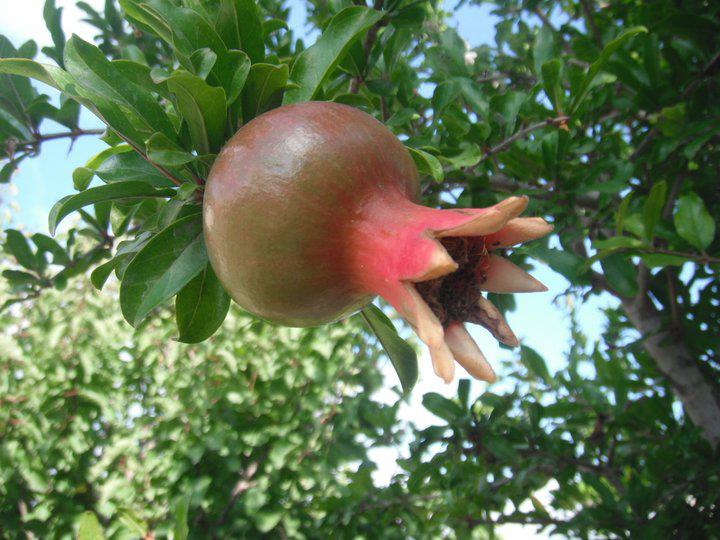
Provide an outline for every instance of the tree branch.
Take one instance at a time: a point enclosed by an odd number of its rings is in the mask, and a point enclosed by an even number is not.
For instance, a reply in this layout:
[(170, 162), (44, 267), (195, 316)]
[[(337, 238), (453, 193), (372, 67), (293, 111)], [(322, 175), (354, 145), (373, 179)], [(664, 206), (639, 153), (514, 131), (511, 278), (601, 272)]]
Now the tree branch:
[(9, 139), (6, 144), (6, 150), (8, 155), (12, 155), (16, 149), (20, 148), (35, 147), (44, 142), (65, 138), (69, 138), (73, 140), (81, 136), (92, 135), (100, 135), (104, 133), (104, 129), (78, 129), (65, 132), (61, 132), (45, 134), (36, 134), (33, 139), (21, 141), (17, 141)]
[(633, 299), (622, 298), (622, 307), (630, 321), (641, 334), (643, 346), (654, 360), (658, 369), (669, 381), (688, 415), (695, 425), (701, 429), (706, 440), (716, 449), (720, 441), (720, 392), (717, 384), (704, 376), (694, 357), (682, 342), (674, 338), (668, 330), (664, 328), (663, 316), (652, 303), (646, 294)]
[(485, 525), (517, 524), (530, 525), (540, 525), (544, 527), (552, 525), (563, 525), (568, 522), (547, 516), (518, 513), (516, 514), (506, 515), (500, 515), (497, 519), (487, 518), (480, 518), (466, 517), (466, 521), (470, 526)]
[(525, 127), (486, 151), (483, 160), (504, 150), (517, 140), (521, 139), (532, 132), (548, 126), (554, 126), (558, 127), (565, 126), (570, 117), (567, 116), (556, 116), (558, 117), (549, 118), (541, 122)]

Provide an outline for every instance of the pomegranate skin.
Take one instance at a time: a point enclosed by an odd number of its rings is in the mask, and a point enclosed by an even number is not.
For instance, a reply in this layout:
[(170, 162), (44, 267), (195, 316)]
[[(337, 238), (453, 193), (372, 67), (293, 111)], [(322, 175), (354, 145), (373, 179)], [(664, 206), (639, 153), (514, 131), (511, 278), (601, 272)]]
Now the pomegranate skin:
[(498, 341), (515, 348), (519, 341), (501, 313), (483, 293), (540, 292), (546, 288), (503, 256), (505, 249), (548, 234), (553, 227), (540, 218), (519, 218), (529, 203), (527, 197), (509, 197), (487, 208), (438, 209), (417, 205), (419, 187), (418, 172), (407, 150), (386, 127), (359, 110), (333, 103), (307, 102), (279, 108), (260, 116), (239, 130), (221, 151), (209, 176), (204, 196), (204, 231), (209, 258), (222, 284), (239, 305), (264, 319), (290, 326), (310, 326), (331, 322), (353, 312), (378, 295), (394, 307), (428, 348), (435, 373), (448, 383), (453, 379), (456, 362), (477, 379), (494, 381), (495, 372), (463, 324), (483, 325)]
[(206, 184), (203, 211), (205, 240), (210, 261), (223, 286), (241, 307), (269, 321), (289, 326), (313, 326), (334, 321), (355, 311), (370, 301), (376, 293), (359, 282), (353, 243), (348, 241), (366, 209), (381, 194), (402, 201), (417, 201), (419, 190), (418, 172), (409, 153), (391, 132), (366, 113), (345, 105), (323, 102), (304, 102), (274, 109), (256, 118), (241, 128), (229, 141), (216, 159)]

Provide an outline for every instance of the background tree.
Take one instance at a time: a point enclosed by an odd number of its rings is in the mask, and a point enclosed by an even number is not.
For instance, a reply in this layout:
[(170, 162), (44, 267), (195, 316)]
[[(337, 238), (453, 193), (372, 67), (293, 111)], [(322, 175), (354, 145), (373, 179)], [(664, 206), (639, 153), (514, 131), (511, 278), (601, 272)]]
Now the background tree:
[[(7, 230), (5, 246), (14, 263), (4, 273), (12, 292), (5, 305), (19, 304), (27, 318), (42, 289), (74, 290), (68, 279), (87, 272), (98, 289), (113, 271), (120, 282), (120, 311), (139, 329), (138, 340), (168, 316), (165, 307), (174, 295), (180, 341), (203, 341), (223, 323), (229, 301), (216, 282), (202, 255), (174, 265), (181, 255), (200, 246), (199, 209), (204, 179), (217, 150), (240, 125), (280, 103), (317, 98), (347, 103), (375, 115), (405, 141), (425, 178), (424, 203), (447, 207), (484, 206), (509, 193), (528, 193), (534, 214), (554, 220), (557, 235), (514, 251), (510, 257), (522, 266), (533, 256), (567, 278), (574, 295), (611, 294), (618, 301), (605, 311), (606, 327), (600, 343), (586, 344), (578, 327), (566, 370), (551, 377), (540, 355), (523, 347), (516, 388), (507, 394), (488, 393), (471, 405), (465, 388), (454, 402), (426, 395), (425, 405), (449, 424), (415, 434), (415, 451), (388, 490), (367, 495), (367, 476), (328, 498), (306, 531), (343, 527), (362, 535), (393, 524), (398, 535), (442, 534), (507, 521), (533, 522), (582, 536), (597, 532), (621, 537), (654, 529), (660, 534), (710, 535), (717, 525), (717, 446), (720, 439), (718, 245), (714, 216), (718, 211), (718, 71), (720, 67), (719, 7), (707, 2), (594, 2), (498, 1), (495, 45), (469, 50), (435, 2), (381, 1), (370, 7), (341, 1), (308, 3), (311, 23), (321, 32), (312, 47), (295, 38), (287, 27), (288, 10), (279, 2), (122, 0), (119, 7), (109, 0), (102, 14), (80, 3), (98, 32), (95, 44), (64, 36), (54, 2), (46, 3), (45, 18), (55, 43), (43, 51), (55, 64), (36, 64), (37, 46), (31, 41), (17, 46), (0, 37), (0, 140), (6, 156), (0, 175), (3, 182), (48, 139), (99, 134), (78, 126), (79, 103), (93, 112), (109, 127), (101, 136), (109, 147), (74, 172), (76, 192), (58, 203), (49, 217), (51, 233), (62, 219), (78, 209), (82, 221), (60, 242), (39, 232), (28, 239), (18, 231)], [(49, 490), (31, 486), (16, 468), (11, 508), (24, 503), (30, 516)], [(557, 481), (552, 507), (519, 508), (550, 477)], [(25, 77), (38, 79), (62, 92), (59, 104), (37, 91)], [(193, 499), (191, 521), (205, 509), (218, 521), (217, 504)], [(3, 426), (3, 453), (19, 428), (8, 417)], [(39, 533), (55, 526), (47, 517), (24, 519)], [(87, 501), (83, 504), (111, 520), (118, 512)], [(43, 132), (45, 118), (65, 125), (68, 132)], [(253, 461), (230, 464), (234, 483)], [(405, 374), (415, 360), (408, 354), (393, 359)], [(160, 496), (164, 509), (188, 487)], [(62, 518), (68, 531), (83, 503)], [(137, 505), (163, 523), (162, 509)], [(513, 298), (494, 298), (505, 309), (513, 309)], [(252, 332), (241, 333), (237, 347), (253, 339)], [(197, 308), (209, 315), (200, 319), (185, 316)], [(45, 474), (54, 475), (52, 460), (44, 463)], [(160, 262), (152, 267), (141, 263), (150, 256)]]

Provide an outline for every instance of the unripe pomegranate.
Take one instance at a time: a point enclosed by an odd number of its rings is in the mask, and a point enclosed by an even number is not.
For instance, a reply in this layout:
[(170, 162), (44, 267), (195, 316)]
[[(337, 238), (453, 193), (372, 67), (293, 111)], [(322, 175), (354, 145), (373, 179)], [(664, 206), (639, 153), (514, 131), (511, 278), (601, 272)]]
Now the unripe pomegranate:
[(527, 205), (527, 197), (511, 197), (489, 208), (442, 210), (418, 205), (419, 191), (418, 173), (410, 154), (391, 132), (365, 112), (335, 103), (307, 102), (277, 108), (258, 117), (241, 128), (221, 151), (209, 176), (204, 197), (204, 231), (210, 261), (225, 289), (241, 307), (267, 320), (288, 326), (310, 326), (331, 322), (356, 311), (379, 295), (394, 307), (429, 348), (435, 372), (448, 383), (453, 377), (455, 359), (474, 377), (492, 381), (495, 374), (463, 325), (465, 321), (482, 325), (504, 344), (517, 347), (517, 339), (500, 313), (480, 291), (501, 293), (543, 291), (545, 287), (512, 263), (492, 253), (493, 249), (506, 247), (547, 234), (552, 228), (541, 218), (517, 218)]

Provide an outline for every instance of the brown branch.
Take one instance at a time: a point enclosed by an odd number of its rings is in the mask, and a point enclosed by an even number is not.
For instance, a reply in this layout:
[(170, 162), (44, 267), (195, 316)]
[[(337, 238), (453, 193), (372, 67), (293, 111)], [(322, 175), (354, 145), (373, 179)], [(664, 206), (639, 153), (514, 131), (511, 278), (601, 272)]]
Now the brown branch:
[(217, 526), (222, 525), (225, 521), (228, 514), (235, 504), (240, 494), (255, 486), (258, 483), (251, 480), (258, 468), (258, 464), (252, 461), (242, 473), (240, 478), (231, 491), (231, 496), (228, 502), (222, 511), (215, 524)]
[(36, 146), (44, 142), (65, 138), (75, 139), (81, 136), (92, 135), (101, 135), (106, 131), (102, 129), (78, 129), (65, 132), (52, 133), (46, 134), (36, 134), (33, 139), (22, 141), (13, 141), (14, 147), (19, 147)]
[(607, 291), (621, 301), (622, 308), (633, 327), (640, 333), (642, 345), (654, 362), (659, 373), (668, 381), (690, 420), (702, 430), (703, 436), (714, 449), (720, 444), (720, 386), (715, 380), (707, 378), (701, 370), (696, 357), (683, 341), (679, 340), (673, 335), (672, 328), (667, 329), (664, 315), (654, 305), (647, 292), (631, 298), (623, 297), (610, 285), (605, 276), (593, 271), (591, 277), (593, 287)]
[[(544, 200), (552, 200), (559, 196), (567, 198), (567, 194), (560, 194), (550, 189), (546, 186), (536, 186), (522, 182), (513, 180), (503, 174), (499, 173), (490, 176), (490, 186), (500, 191), (504, 191), (512, 193), (520, 190), (525, 191), (534, 191), (533, 197)], [(599, 197), (598, 195), (589, 194), (577, 195), (573, 200), (573, 205), (581, 207), (588, 210), (597, 210)]]
[(501, 515), (496, 519), (488, 518), (476, 518), (467, 516), (466, 521), (470, 526), (485, 525), (518, 524), (529, 525), (540, 525), (544, 527), (552, 525), (565, 525), (567, 521), (546, 516), (517, 513), (519, 514)]
[(514, 142), (539, 129), (549, 126), (554, 126), (558, 127), (565, 126), (570, 117), (566, 116), (556, 116), (558, 117), (549, 118), (543, 121), (526, 127), (518, 131), (488, 150), (486, 152), (482, 159), (486, 159), (495, 154), (503, 151)]
[(116, 131), (116, 134), (125, 142), (147, 162), (154, 168), (169, 180), (175, 185), (178, 186), (182, 185), (183, 182), (177, 179), (166, 169), (150, 160), (143, 150), (130, 140), (126, 137)]

